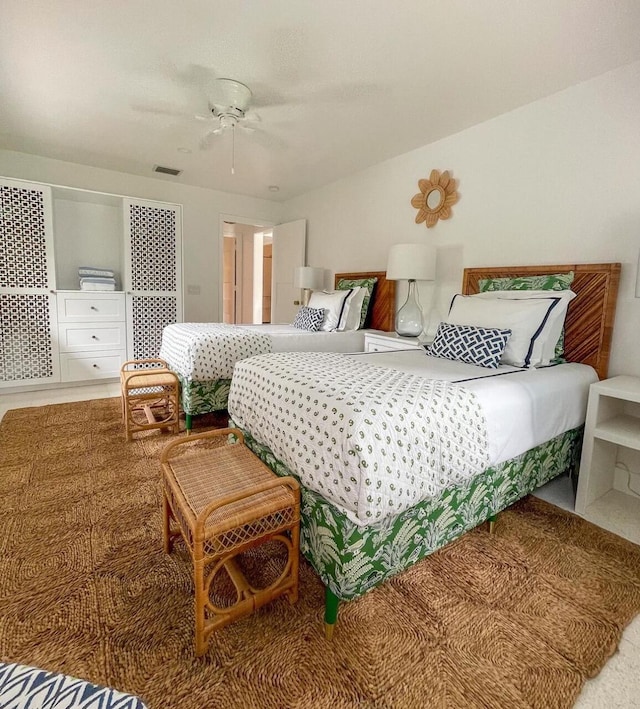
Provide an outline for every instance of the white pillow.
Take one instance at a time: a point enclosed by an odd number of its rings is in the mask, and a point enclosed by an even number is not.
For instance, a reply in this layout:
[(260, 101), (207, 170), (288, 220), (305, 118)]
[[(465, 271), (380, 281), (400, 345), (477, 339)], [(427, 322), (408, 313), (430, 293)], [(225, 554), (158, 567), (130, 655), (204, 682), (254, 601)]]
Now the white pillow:
[(485, 299), (499, 299), (516, 300), (539, 299), (560, 299), (559, 303), (553, 308), (541, 333), (536, 343), (542, 350), (540, 362), (534, 366), (548, 366), (555, 358), (555, 349), (563, 328), (569, 303), (577, 295), (569, 289), (560, 291), (543, 290), (497, 291), (488, 291), (477, 294), (471, 297)]
[(559, 298), (510, 300), (502, 299), (480, 299), (474, 296), (455, 295), (446, 321), (453, 324), (477, 326), (486, 328), (509, 329), (512, 333), (501, 359), (502, 363), (520, 367), (528, 367), (538, 365), (542, 360), (542, 341), (537, 342), (551, 312), (560, 302)]
[(331, 331), (336, 330), (340, 322), (345, 306), (345, 301), (353, 290), (328, 291), (313, 291), (308, 303), (308, 307), (324, 309), (325, 313), (324, 320), (320, 328), (321, 331)]
[(347, 296), (343, 313), (337, 328), (340, 331), (355, 330), (359, 329), (361, 318), (362, 307), (365, 297), (368, 293), (368, 289), (364, 287), (358, 287), (351, 289), (351, 294)]

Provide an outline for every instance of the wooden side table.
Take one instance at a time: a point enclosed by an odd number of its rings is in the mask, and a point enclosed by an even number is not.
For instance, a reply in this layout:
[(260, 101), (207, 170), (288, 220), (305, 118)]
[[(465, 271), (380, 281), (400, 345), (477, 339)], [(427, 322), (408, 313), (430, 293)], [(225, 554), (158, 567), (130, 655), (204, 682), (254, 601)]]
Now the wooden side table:
[[(163, 479), (163, 531), (165, 552), (170, 553), (174, 538), (182, 536), (192, 556), (194, 567), (195, 605), (195, 655), (200, 656), (206, 652), (211, 634), (216, 630), (250, 613), (285, 593), (292, 604), (298, 596), (300, 494), (298, 481), (291, 477), (278, 477), (245, 446), (243, 435), (238, 429), (226, 428), (178, 439), (166, 446), (161, 455)], [(238, 554), (272, 539), (283, 543), (287, 549), (287, 561), (281, 575), (266, 588), (256, 589), (247, 580), (234, 559)], [(232, 606), (216, 606), (210, 597), (210, 587), (215, 576), (224, 569), (236, 588), (237, 600)], [(218, 445), (212, 448), (203, 446), (204, 442)], [(177, 523), (178, 530), (172, 528), (172, 521)]]

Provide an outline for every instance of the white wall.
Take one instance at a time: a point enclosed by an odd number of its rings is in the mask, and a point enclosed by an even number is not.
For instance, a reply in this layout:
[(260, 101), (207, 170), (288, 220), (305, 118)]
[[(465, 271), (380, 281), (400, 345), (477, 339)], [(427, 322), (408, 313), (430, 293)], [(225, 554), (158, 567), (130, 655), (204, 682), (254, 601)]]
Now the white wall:
[(53, 218), (55, 242), (56, 285), (58, 290), (77, 290), (79, 286), (78, 268), (82, 266), (94, 265), (113, 270), (116, 275), (116, 289), (122, 289), (123, 265), (124, 261), (123, 218), (122, 204), (114, 205), (72, 201), (67, 199), (56, 199), (54, 194)]
[[(240, 214), (258, 221), (278, 222), (282, 207), (278, 203), (222, 192), (187, 186), (162, 179), (147, 178), (9, 151), (0, 151), (0, 176), (10, 177), (142, 198), (183, 204), (184, 306), (185, 319), (192, 321), (222, 321), (222, 315), (219, 294), (221, 251), (219, 232), (222, 214)], [(189, 293), (190, 287), (192, 291), (199, 289), (200, 293)]]
[[(388, 248), (392, 243), (430, 241), (438, 247), (437, 309), (444, 313), (451, 293), (460, 288), (463, 266), (480, 266), (622, 261), (622, 272), (609, 375), (624, 373), (640, 375), (640, 358), (637, 354), (637, 332), (640, 326), (640, 299), (634, 299), (640, 228), (640, 61), (539, 101), (438, 142), (377, 165), (358, 174), (285, 203), (284, 221), (304, 217), (308, 220), (308, 262), (334, 270), (364, 270), (385, 269)], [(453, 217), (429, 229), (414, 223), (416, 212), (410, 204), (420, 178), (428, 177), (431, 169), (450, 169), (459, 182), (460, 202), (453, 207)], [(389, 130), (402, 130), (402, 125), (390, 122)], [(422, 299), (424, 303), (431, 291), (423, 287)]]

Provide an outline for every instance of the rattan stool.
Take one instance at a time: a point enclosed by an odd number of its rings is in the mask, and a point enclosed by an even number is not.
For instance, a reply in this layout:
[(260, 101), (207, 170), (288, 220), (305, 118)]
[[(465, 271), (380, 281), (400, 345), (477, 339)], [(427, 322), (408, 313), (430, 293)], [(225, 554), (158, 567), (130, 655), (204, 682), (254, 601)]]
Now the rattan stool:
[(122, 412), (127, 440), (131, 440), (133, 433), (150, 429), (169, 428), (179, 434), (179, 381), (177, 375), (169, 370), (165, 361), (157, 358), (130, 360), (122, 365), (120, 375), (121, 387)]
[[(278, 477), (244, 445), (244, 437), (239, 429), (219, 429), (179, 439), (167, 445), (161, 455), (163, 486), (163, 535), (165, 552), (170, 553), (174, 539), (182, 536), (193, 558), (195, 594), (195, 649), (197, 657), (205, 654), (212, 632), (246, 615), (285, 593), (290, 603), (296, 602), (298, 595), (300, 493), (297, 481), (291, 477)], [(265, 589), (254, 588), (244, 576), (234, 557), (245, 550), (262, 544), (271, 539), (277, 540), (287, 547), (287, 561), (281, 575)], [(236, 601), (232, 606), (216, 606), (209, 595), (213, 578), (224, 568), (236, 588)], [(177, 523), (178, 529), (172, 529), (172, 519)]]

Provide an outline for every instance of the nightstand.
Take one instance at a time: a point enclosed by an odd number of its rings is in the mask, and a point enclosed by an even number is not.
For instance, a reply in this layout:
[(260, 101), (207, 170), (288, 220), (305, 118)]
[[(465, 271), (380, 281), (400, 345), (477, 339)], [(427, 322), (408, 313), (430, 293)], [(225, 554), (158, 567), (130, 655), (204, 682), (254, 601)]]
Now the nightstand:
[(399, 350), (417, 350), (422, 349), (423, 342), (416, 337), (403, 337), (394, 332), (365, 332), (364, 352), (379, 352)]
[[(595, 383), (590, 386), (583, 446), (576, 498), (575, 511), (584, 516), (592, 505), (611, 491), (624, 490), (625, 485), (616, 485), (615, 474), (619, 447), (640, 451), (640, 378), (629, 376), (617, 376), (610, 379)], [(640, 512), (640, 498), (634, 498)]]

